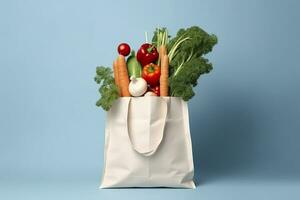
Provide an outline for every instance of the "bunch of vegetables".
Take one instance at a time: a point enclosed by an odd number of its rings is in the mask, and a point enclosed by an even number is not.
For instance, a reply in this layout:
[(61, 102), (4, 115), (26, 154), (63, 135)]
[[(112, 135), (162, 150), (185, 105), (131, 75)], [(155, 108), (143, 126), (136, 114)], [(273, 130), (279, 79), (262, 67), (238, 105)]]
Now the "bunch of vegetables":
[(131, 49), (129, 45), (125, 43), (119, 44), (118, 49), (119, 55), (113, 63), (113, 69), (106, 67), (97, 67), (95, 80), (100, 86), (99, 92), (101, 96), (96, 105), (101, 107), (105, 110), (109, 110), (115, 100), (120, 97), (159, 96), (171, 96), (180, 97), (186, 101), (190, 100), (195, 94), (192, 88), (197, 85), (200, 74), (209, 73), (212, 69), (212, 64), (203, 56), (211, 51), (217, 42), (217, 38), (214, 34), (210, 35), (196, 25), (186, 29), (180, 29), (175, 37), (171, 38), (166, 28), (157, 28), (154, 32), (151, 44), (147, 42), (141, 45), (136, 54)]

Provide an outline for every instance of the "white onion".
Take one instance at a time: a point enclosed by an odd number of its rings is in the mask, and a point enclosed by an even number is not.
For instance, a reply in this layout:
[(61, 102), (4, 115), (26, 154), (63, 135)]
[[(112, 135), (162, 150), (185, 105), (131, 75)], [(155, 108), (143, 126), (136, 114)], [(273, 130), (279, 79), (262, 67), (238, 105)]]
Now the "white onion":
[(136, 78), (133, 76), (131, 76), (130, 81), (131, 79), (129, 86), (129, 93), (133, 96), (138, 97), (136, 96), (141, 96), (146, 92), (147, 88), (147, 82), (142, 78)]

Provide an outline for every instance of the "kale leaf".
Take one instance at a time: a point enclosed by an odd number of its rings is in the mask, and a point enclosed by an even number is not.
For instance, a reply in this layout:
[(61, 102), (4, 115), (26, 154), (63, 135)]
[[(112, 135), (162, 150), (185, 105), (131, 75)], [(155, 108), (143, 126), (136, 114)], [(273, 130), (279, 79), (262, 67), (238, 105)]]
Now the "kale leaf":
[(190, 100), (195, 94), (192, 88), (197, 85), (200, 75), (205, 73), (209, 73), (212, 69), (212, 64), (206, 59), (202, 56), (211, 51), (214, 45), (217, 44), (217, 38), (214, 34), (210, 35), (200, 28), (196, 26), (191, 27), (186, 29), (181, 29), (177, 32), (177, 36), (171, 39), (168, 44), (168, 49), (170, 62), (169, 71), (169, 80), (170, 92), (171, 96), (182, 97), (186, 101)]
[(115, 83), (114, 76), (113, 78), (113, 73), (112, 69), (108, 67), (98, 66), (96, 69), (96, 75), (94, 79), (96, 83), (100, 85), (99, 91), (100, 95), (100, 99), (96, 102), (96, 106), (101, 106), (104, 110), (108, 111), (111, 107), (114, 101), (119, 98), (119, 92), (118, 88)]

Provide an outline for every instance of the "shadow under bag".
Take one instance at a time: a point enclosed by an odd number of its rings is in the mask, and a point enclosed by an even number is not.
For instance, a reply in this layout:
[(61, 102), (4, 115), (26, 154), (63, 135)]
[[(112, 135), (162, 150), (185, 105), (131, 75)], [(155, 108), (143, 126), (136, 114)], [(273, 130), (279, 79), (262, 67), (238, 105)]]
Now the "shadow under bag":
[(196, 188), (193, 179), (194, 171), (190, 133), (187, 103), (180, 98), (176, 97), (122, 97), (115, 101), (109, 112), (108, 110), (105, 132), (104, 166), (103, 175), (100, 188), (127, 187), (165, 187), (188, 188)]

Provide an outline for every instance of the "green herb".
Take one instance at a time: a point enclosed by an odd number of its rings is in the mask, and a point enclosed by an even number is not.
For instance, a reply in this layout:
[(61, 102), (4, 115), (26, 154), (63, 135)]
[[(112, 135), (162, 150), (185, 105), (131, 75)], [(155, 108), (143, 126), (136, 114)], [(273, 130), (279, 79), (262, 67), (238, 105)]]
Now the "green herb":
[(96, 82), (96, 83), (100, 85), (99, 91), (100, 95), (100, 98), (96, 103), (97, 106), (101, 106), (104, 110), (108, 111), (111, 107), (114, 101), (119, 98), (119, 92), (118, 88), (115, 83), (114, 76), (113, 78), (113, 73), (112, 69), (108, 67), (98, 66), (96, 69), (96, 75), (94, 79)]
[(194, 96), (193, 86), (195, 87), (201, 74), (208, 73), (212, 70), (212, 64), (206, 59), (202, 56), (206, 54), (211, 51), (213, 47), (217, 42), (217, 37), (214, 35), (210, 35), (200, 28), (195, 26), (185, 29), (180, 29), (177, 33), (176, 37), (171, 39), (168, 44), (168, 53), (170, 65), (169, 68), (169, 84), (170, 88), (171, 96), (182, 97), (186, 102)]
[(156, 31), (155, 29), (154, 34), (152, 39), (152, 43), (158, 50), (161, 45), (167, 45), (170, 37), (168, 34), (167, 28), (163, 27), (164, 28), (156, 28)]

